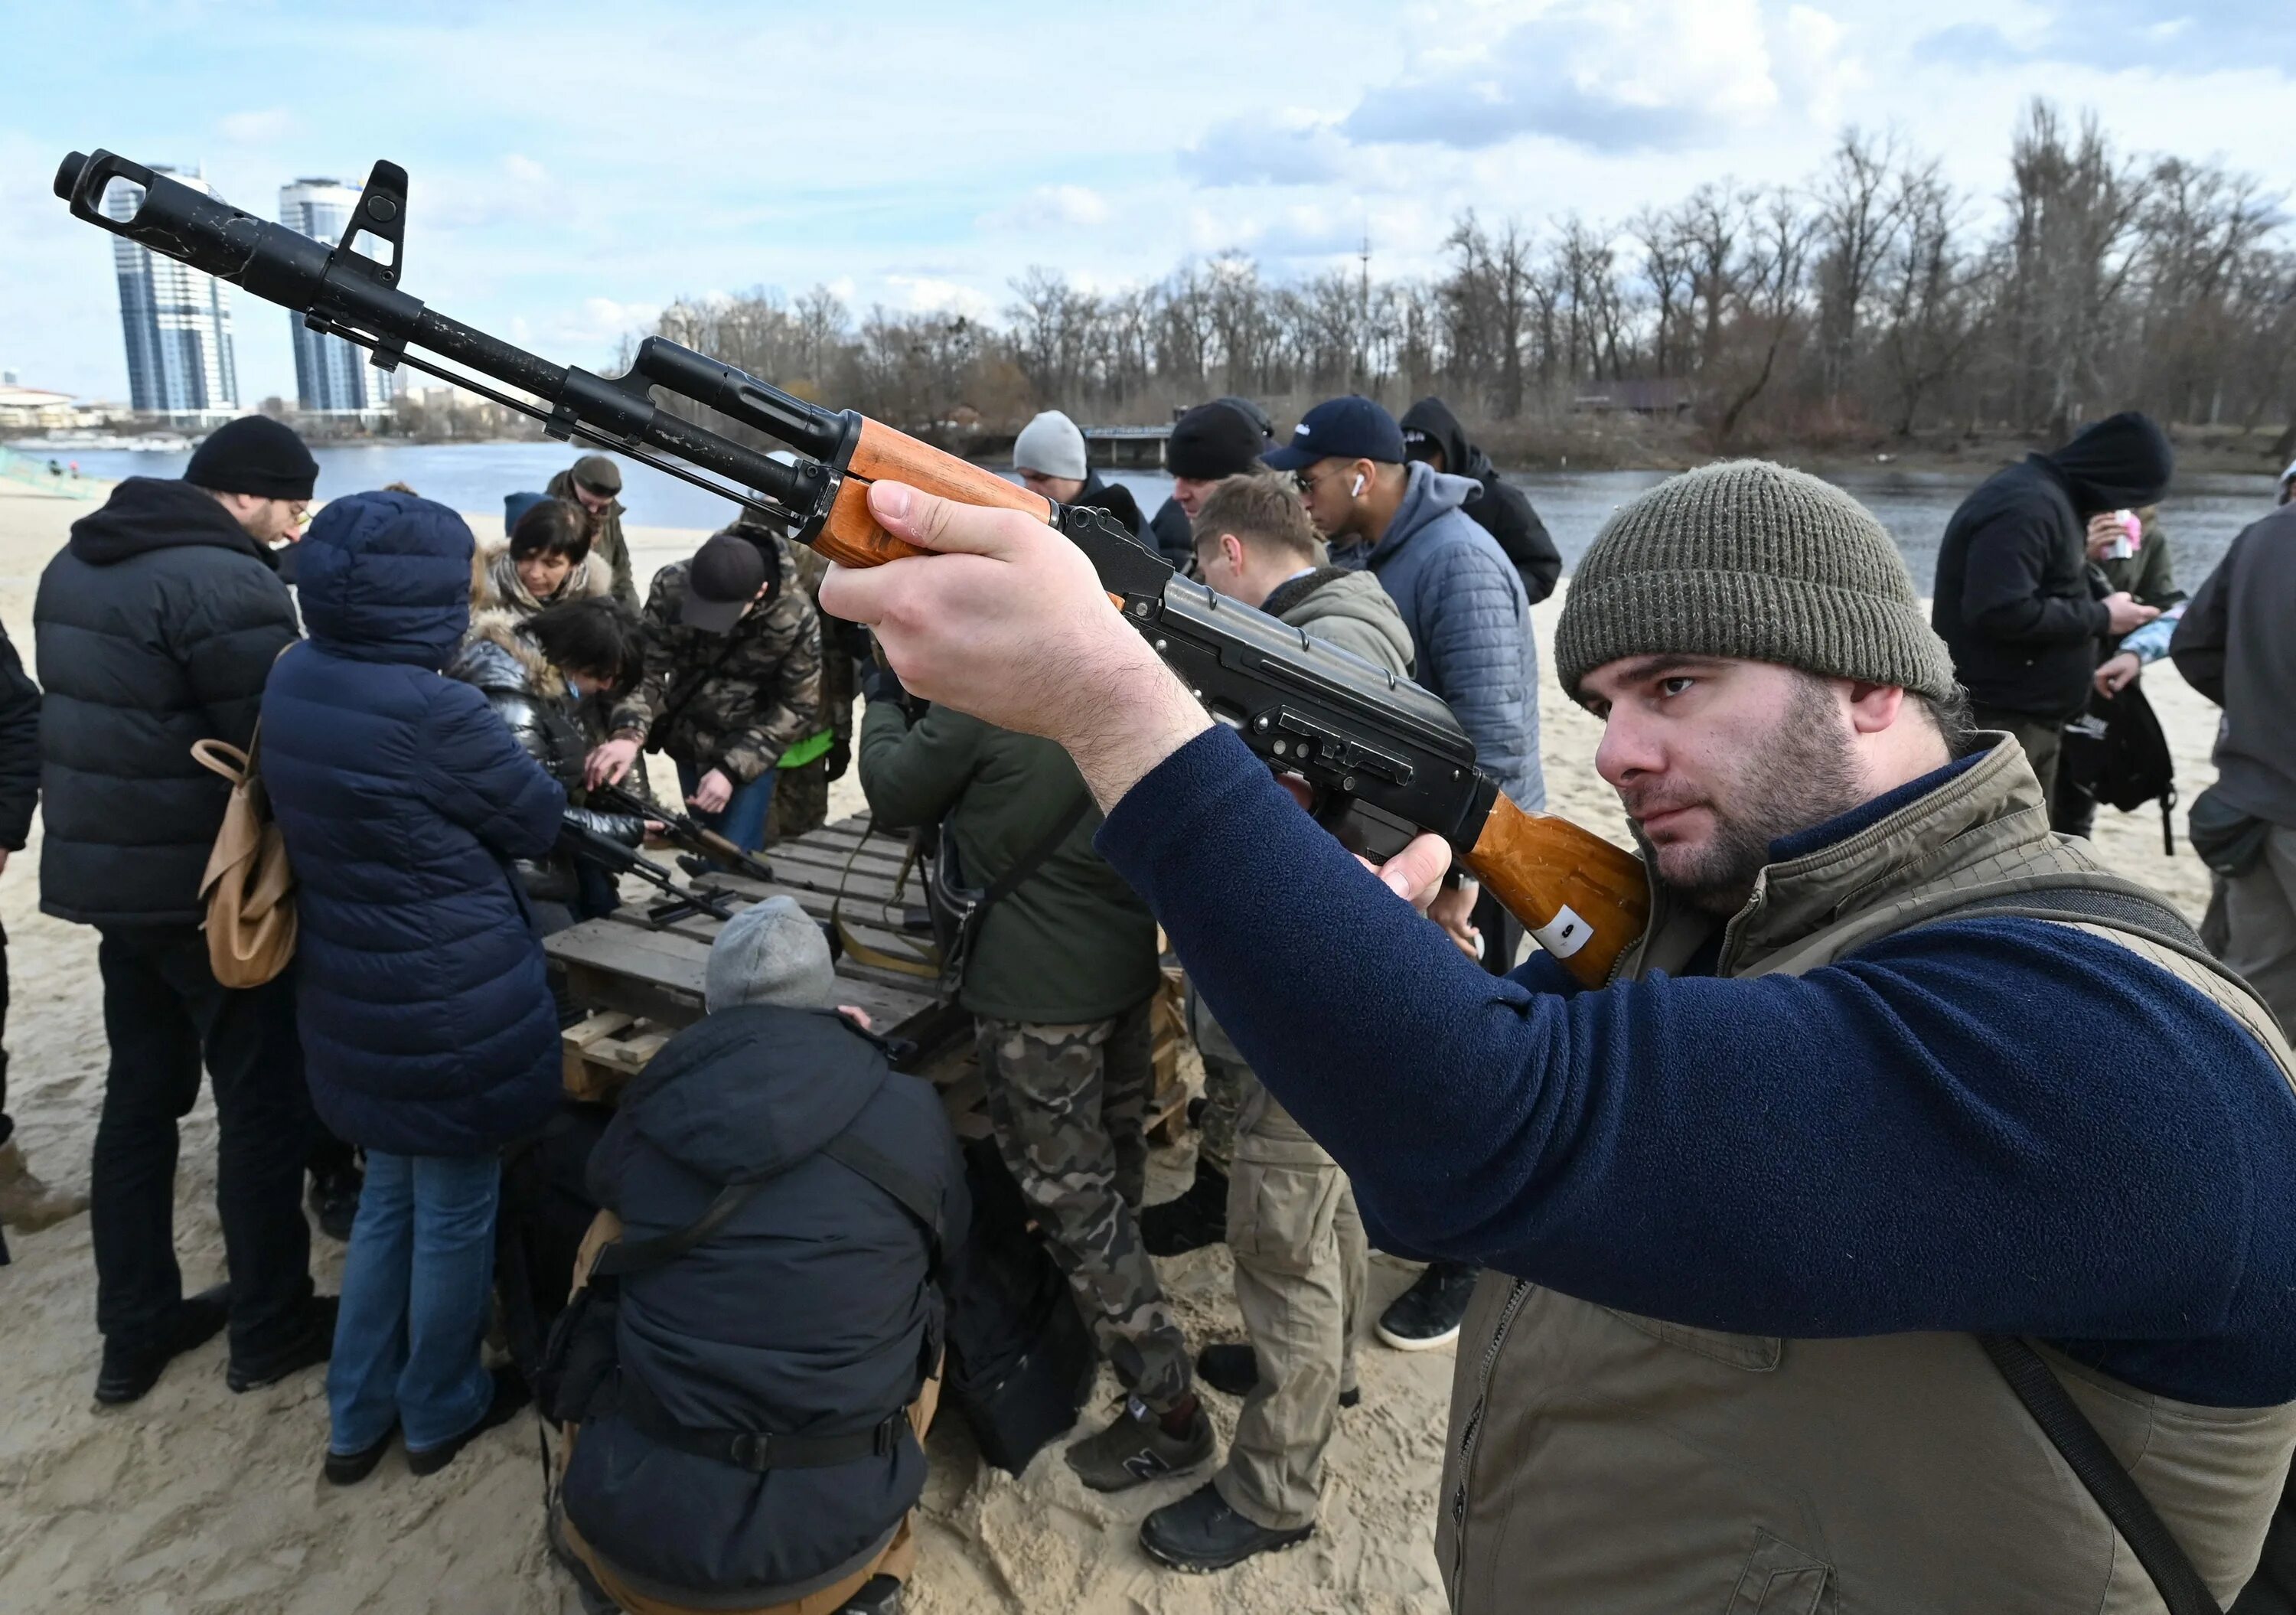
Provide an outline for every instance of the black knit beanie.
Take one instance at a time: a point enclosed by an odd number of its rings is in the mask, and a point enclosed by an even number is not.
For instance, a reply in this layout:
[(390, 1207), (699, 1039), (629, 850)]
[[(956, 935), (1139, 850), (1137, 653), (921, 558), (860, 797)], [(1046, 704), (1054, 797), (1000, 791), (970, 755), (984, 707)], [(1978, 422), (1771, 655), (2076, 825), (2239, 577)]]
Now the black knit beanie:
[(1956, 684), (1949, 653), (1923, 615), (1905, 562), (1886, 529), (1854, 498), (1825, 481), (1765, 461), (1721, 463), (1672, 478), (1620, 507), (1604, 526), (1571, 578), (1556, 631), (1555, 661), (1562, 686), (1575, 700), (1588, 672), (1615, 660), (1664, 652), (1768, 661), (1825, 676), (1898, 686), (1938, 700), (1949, 697)]
[(308, 500), (312, 496), (319, 467), (299, 435), (282, 422), (259, 414), (238, 417), (209, 433), (193, 454), (182, 480), (211, 491), (292, 500)]
[(1253, 471), (1267, 442), (1256, 425), (1238, 409), (1226, 403), (1215, 402), (1191, 408), (1177, 419), (1166, 443), (1165, 467), (1173, 476), (1196, 480), (1213, 480)]

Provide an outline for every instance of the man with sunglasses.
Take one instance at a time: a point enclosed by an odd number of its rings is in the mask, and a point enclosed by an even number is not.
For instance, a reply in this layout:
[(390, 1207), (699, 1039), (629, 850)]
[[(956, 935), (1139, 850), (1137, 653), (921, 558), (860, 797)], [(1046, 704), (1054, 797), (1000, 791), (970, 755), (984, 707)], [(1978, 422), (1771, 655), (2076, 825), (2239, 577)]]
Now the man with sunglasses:
[[(1299, 421), (1289, 444), (1262, 456), (1268, 468), (1292, 474), (1315, 524), (1330, 543), (1333, 564), (1371, 570), (1403, 614), (1416, 650), (1415, 681), (1446, 701), (1475, 745), (1478, 759), (1517, 805), (1538, 810), (1546, 801), (1539, 757), (1537, 662), (1527, 595), (1521, 577), (1494, 539), (1463, 508), (1481, 485), (1407, 460), (1403, 433), (1391, 414), (1372, 399), (1352, 395), (1319, 404)], [(1477, 1276), (1472, 1266), (1437, 1261), (1382, 1316), (1377, 1332), (1391, 1347), (1410, 1351), (1439, 1347), (1455, 1340)], [(1494, 899), (1483, 895), (1472, 911), (1487, 970), (1503, 975), (1513, 966), (1522, 936), (1520, 925)]]

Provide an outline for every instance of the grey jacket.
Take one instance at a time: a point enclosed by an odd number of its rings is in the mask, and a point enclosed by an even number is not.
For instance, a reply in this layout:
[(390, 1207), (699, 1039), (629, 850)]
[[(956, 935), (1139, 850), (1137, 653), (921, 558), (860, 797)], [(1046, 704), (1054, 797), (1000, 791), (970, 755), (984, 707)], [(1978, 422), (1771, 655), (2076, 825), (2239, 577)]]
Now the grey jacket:
[(2296, 504), (2251, 524), (2241, 533), (2189, 604), (2171, 640), (2170, 653), (2180, 673), (2198, 692), (2224, 708), (2224, 717), (2213, 755), (2219, 775), (2214, 791), (2229, 806), (2283, 827), (2296, 829)]
[(1496, 543), (1461, 507), (1480, 485), (1413, 463), (1404, 501), (1378, 544), (1332, 552), (1336, 565), (1374, 572), (1401, 613), (1415, 649), (1415, 681), (1447, 703), (1476, 747), (1479, 761), (1519, 807), (1537, 810), (1546, 802), (1539, 758), (1537, 653), (1529, 622), (1529, 607), (1520, 576)]
[(1283, 621), (1406, 678), (1411, 676), (1414, 661), (1412, 637), (1399, 611), (1374, 575), (1324, 565), (1300, 574), (1272, 590), (1260, 609)]

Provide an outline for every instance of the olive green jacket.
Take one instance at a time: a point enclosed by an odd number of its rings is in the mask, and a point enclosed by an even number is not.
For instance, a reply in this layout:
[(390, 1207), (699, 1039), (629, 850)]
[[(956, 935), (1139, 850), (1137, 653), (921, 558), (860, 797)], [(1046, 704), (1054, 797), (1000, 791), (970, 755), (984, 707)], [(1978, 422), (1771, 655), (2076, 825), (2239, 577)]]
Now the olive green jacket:
[[(1091, 844), (1103, 816), (1091, 806), (1040, 868), (984, 915), (957, 996), (964, 1007), (980, 1017), (1040, 1024), (1070, 1025), (1110, 1019), (1142, 1003), (1157, 987), (1156, 923), (1144, 903), (1100, 857)], [(877, 826), (898, 832), (939, 821), (953, 840), (966, 885), (984, 889), (1044, 838), (1086, 792), (1073, 761), (1053, 742), (1005, 730), (936, 705), (914, 725), (897, 702), (873, 700), (864, 713), (858, 752), (861, 782)]]
[[(633, 613), (640, 611), (640, 598), (635, 585), (632, 563), (620, 523), (625, 509), (617, 497), (602, 512), (590, 518), (590, 542), (592, 553), (601, 559), (611, 571), (611, 596)], [(556, 473), (546, 485), (545, 492), (587, 515), (572, 486), (571, 469)]]
[[(2158, 1615), (2164, 1606), (2148, 1578), (1970, 1333), (1930, 1332), (1816, 1340), (1734, 1333), (1630, 1314), (1488, 1272), (1463, 1320), (1437, 1524), (1438, 1556), (1455, 1611), (1469, 1615), (1537, 1610), (1600, 1615), (1685, 1611), (1841, 1615), (1867, 1611), (2002, 1615)], [(2292, 1057), (2267, 1008), (2220, 966), (2051, 905), (2049, 887), (2141, 892), (2103, 867), (2081, 840), (2052, 836), (2040, 787), (2021, 750), (2005, 738), (1983, 762), (1847, 840), (1761, 872), (1753, 898), (1724, 930), (1718, 976), (1797, 975), (1972, 901), (2009, 894), (2159, 966), (2230, 1013), (2288, 1070)], [(2102, 1434), (2224, 1603), (2252, 1571), (2296, 1444), (2296, 1407), (2210, 1408), (2143, 1391), (2041, 1347), (2071, 1398)], [(1615, 979), (1680, 970), (1714, 928), (1659, 891), (1646, 934), (1621, 957)]]

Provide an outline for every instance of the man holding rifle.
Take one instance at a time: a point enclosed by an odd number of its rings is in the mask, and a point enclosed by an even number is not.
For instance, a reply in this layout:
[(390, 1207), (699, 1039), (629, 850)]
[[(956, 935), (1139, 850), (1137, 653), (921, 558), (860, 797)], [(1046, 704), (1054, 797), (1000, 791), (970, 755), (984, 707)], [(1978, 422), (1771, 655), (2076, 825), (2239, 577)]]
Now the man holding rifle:
[[(1209, 1003), (1270, 1089), (1351, 1175), (1367, 1221), (1391, 1243), (1488, 1267), (1464, 1330), (1438, 1520), (1439, 1560), (1458, 1610), (1704, 1608), (1734, 1586), (1746, 1607), (2038, 1610), (2213, 1608), (2249, 1577), (2296, 1437), (2296, 1116), (2289, 1051), (2260, 1003), (2205, 959), (2174, 912), (2050, 834), (2040, 787), (2013, 740), (1976, 732), (1888, 534), (1838, 489), (1776, 467), (1741, 462), (1677, 477), (1620, 511), (1578, 570), (1557, 635), (1564, 687), (1607, 723), (1596, 764), (1634, 817), (1654, 891), (1651, 927), (1604, 989), (1582, 990), (1545, 954), (1496, 980), (1421, 918), (1450, 854), (1423, 836), (1374, 877), (1317, 827), (1117, 614), (1080, 551), (1028, 516), (958, 505), (881, 480), (869, 502), (890, 533), (940, 553), (828, 578), (824, 606), (873, 627), (911, 689), (1066, 746), (1108, 816), (1098, 844), (1157, 912)], [(1270, 979), (1263, 963), (1316, 946), (1318, 968)], [(2102, 1468), (2059, 1410), (2102, 1431)], [(1466, 891), (1444, 894), (1435, 912), (1456, 926)]]

